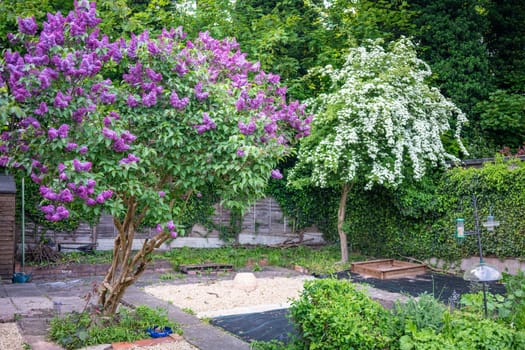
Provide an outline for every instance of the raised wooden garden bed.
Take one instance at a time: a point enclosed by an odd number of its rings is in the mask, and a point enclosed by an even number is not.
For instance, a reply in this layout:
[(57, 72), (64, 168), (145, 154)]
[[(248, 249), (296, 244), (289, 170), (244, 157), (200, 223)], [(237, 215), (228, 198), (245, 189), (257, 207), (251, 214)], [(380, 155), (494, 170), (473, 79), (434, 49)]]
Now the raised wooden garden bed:
[(415, 276), (426, 272), (426, 265), (406, 262), (390, 259), (383, 259), (379, 260), (375, 260), (351, 263), (351, 271), (355, 273), (380, 279), (387, 279), (394, 278)]
[(229, 272), (233, 271), (233, 265), (229, 264), (207, 263), (203, 264), (181, 265), (179, 270), (184, 273), (193, 275), (200, 274), (205, 274), (223, 272)]

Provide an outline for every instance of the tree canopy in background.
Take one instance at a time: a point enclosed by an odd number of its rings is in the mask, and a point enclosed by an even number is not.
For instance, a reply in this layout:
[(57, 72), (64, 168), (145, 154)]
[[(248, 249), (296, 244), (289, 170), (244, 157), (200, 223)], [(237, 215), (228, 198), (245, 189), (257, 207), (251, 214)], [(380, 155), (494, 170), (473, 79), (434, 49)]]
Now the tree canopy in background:
[[(464, 137), (466, 146), (473, 157), (491, 156), (505, 145), (514, 148), (521, 146), (524, 138), (521, 131), (516, 132), (515, 121), (508, 125), (504, 121), (516, 114), (516, 105), (524, 91), (525, 71), (525, 52), (523, 43), (525, 36), (525, 4), (521, 1), (478, 0), (410, 1), (388, 0), (335, 0), (331, 1), (311, 0), (274, 0), (270, 1), (248, 0), (231, 1), (227, 0), (99, 0), (97, 6), (102, 21), (100, 27), (110, 38), (129, 37), (146, 29), (156, 35), (165, 27), (182, 26), (191, 38), (206, 29), (215, 38), (236, 37), (242, 50), (253, 60), (260, 62), (263, 69), (279, 74), (289, 87), (289, 94), (300, 99), (313, 97), (328, 88), (329, 83), (320, 76), (307, 73), (313, 68), (330, 64), (337, 68), (343, 64), (349, 47), (359, 47), (365, 40), (382, 38), (386, 44), (402, 35), (413, 38), (420, 56), (433, 70), (432, 83), (465, 112), (469, 120)], [(72, 1), (26, 0), (0, 3), (0, 48), (7, 48), (7, 33), (16, 29), (16, 16), (34, 15), (36, 19), (44, 19), (46, 11), (67, 13), (72, 7)], [(487, 113), (487, 102), (491, 105), (496, 114)], [(508, 105), (513, 107), (510, 113), (505, 112)], [(519, 130), (523, 130), (523, 123), (519, 122)]]

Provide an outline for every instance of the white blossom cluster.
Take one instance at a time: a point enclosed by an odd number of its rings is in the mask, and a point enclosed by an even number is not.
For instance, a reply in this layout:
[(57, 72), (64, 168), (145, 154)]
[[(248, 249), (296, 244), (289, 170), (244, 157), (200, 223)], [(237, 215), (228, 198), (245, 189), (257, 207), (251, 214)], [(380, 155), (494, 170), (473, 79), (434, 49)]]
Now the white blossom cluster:
[(429, 66), (417, 57), (412, 43), (404, 38), (391, 44), (387, 51), (375, 42), (369, 46), (351, 49), (346, 62), (339, 71), (328, 66), (321, 71), (332, 79), (333, 91), (322, 95), (309, 103), (316, 116), (313, 123), (312, 137), (301, 144), (298, 166), (294, 170), (296, 179), (301, 170), (307, 169), (311, 171), (309, 182), (321, 187), (336, 183), (348, 183), (358, 179), (364, 180), (368, 189), (375, 184), (397, 186), (407, 175), (417, 180), (421, 178), (429, 167), (444, 166), (445, 160), (456, 158), (446, 152), (441, 140), (442, 135), (450, 129), (449, 121), (455, 119), (455, 135), (462, 152), (467, 153), (460, 140), (461, 127), (466, 121), (465, 115), (435, 88), (429, 86), (426, 80), (431, 74)]

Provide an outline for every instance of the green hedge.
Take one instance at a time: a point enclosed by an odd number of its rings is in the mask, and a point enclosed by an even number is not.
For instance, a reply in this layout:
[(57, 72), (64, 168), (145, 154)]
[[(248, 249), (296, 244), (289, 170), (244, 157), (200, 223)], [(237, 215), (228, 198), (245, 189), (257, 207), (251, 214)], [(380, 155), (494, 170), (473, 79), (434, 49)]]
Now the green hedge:
[[(474, 230), (472, 195), (476, 194), (480, 220), (485, 221), (491, 207), (496, 219), (500, 224), (492, 234), (482, 229), (483, 250), (486, 256), (525, 258), (525, 162), (516, 161), (505, 161), (500, 156), (492, 163), (487, 163), (481, 168), (453, 168), (443, 173), (435, 173), (418, 182), (409, 182), (395, 190), (377, 187), (367, 192), (356, 185), (348, 200), (345, 226), (351, 250), (378, 257), (390, 257), (409, 256), (421, 259), (436, 257), (455, 262), (462, 257), (477, 254), (476, 237), (468, 237), (459, 245), (455, 238), (455, 218), (464, 218), (466, 230)], [(310, 189), (293, 191), (281, 185), (272, 184), (269, 194), (277, 199), (287, 215), (297, 218), (298, 228), (316, 223), (329, 241), (337, 241), (336, 220), (339, 192), (335, 189), (322, 190)]]
[(480, 220), (484, 222), (491, 209), (501, 225), (492, 233), (482, 229), (482, 242), (485, 256), (510, 257), (525, 257), (525, 172), (525, 162), (505, 162), (499, 157), (494, 163), (487, 163), (481, 168), (454, 168), (418, 183), (413, 183), (394, 192), (379, 189), (369, 193), (363, 192), (352, 198), (363, 205), (357, 210), (349, 212), (347, 224), (350, 239), (355, 248), (374, 255), (389, 256), (401, 255), (422, 258), (437, 257), (449, 260), (456, 260), (465, 256), (478, 254), (476, 237), (468, 237), (459, 245), (454, 236), (456, 218), (464, 218), (466, 230), (474, 230), (475, 225), (473, 200), (472, 195), (476, 195)]

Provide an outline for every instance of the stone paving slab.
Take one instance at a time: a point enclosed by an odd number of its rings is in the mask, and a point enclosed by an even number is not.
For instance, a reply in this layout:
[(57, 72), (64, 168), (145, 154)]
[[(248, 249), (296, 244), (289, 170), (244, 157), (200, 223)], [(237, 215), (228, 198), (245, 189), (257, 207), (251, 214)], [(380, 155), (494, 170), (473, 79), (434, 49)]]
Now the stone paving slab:
[(42, 296), (42, 291), (33, 283), (14, 283), (12, 284), (4, 284), (4, 288), (6, 292), (8, 297), (23, 297)]
[(62, 347), (56, 344), (50, 342), (46, 340), (45, 336), (38, 336), (24, 335), (24, 341), (31, 346), (31, 350), (64, 350)]
[(73, 312), (73, 311), (80, 312), (84, 309), (86, 305), (86, 301), (84, 298), (78, 297), (51, 296), (50, 297), (53, 307), (53, 311), (57, 313), (62, 314)]
[(22, 316), (29, 316), (29, 317), (42, 314), (43, 313), (49, 313), (49, 310), (53, 310), (53, 303), (49, 298), (45, 297), (11, 297), (11, 301), (12, 301), (16, 308), (18, 313)]
[(27, 318), (23, 317), (16, 322), (24, 335), (33, 336), (41, 336), (45, 337), (49, 328), (49, 324), (47, 320), (43, 318)]
[(14, 321), (15, 317), (15, 315), (18, 311), (14, 304), (12, 303), (11, 298), (7, 298), (3, 297), (5, 298), (0, 298), (0, 322), (10, 322)]

